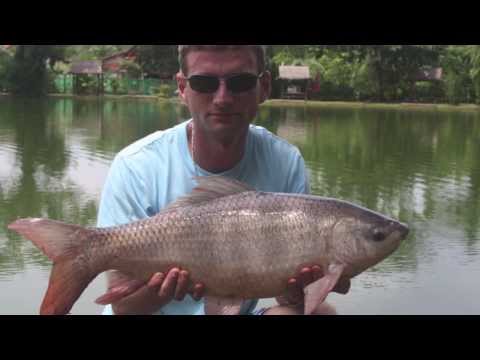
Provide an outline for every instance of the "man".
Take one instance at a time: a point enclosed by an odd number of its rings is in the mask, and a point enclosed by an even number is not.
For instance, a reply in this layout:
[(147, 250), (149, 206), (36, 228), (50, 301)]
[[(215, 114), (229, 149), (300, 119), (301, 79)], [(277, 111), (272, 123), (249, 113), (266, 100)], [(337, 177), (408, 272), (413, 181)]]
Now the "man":
[[(180, 72), (176, 75), (181, 101), (188, 106), (192, 119), (165, 131), (152, 134), (129, 146), (118, 154), (113, 163), (104, 188), (99, 211), (98, 226), (113, 226), (152, 216), (179, 197), (191, 192), (195, 185), (194, 176), (222, 175), (240, 180), (261, 191), (309, 193), (309, 186), (303, 158), (296, 148), (262, 128), (250, 125), (257, 114), (258, 106), (268, 98), (271, 88), (271, 75), (265, 68), (265, 48), (258, 45), (179, 45)], [(195, 284), (191, 293), (187, 294), (190, 283), (188, 269), (173, 268), (167, 274), (157, 273), (138, 291), (107, 307), (104, 313), (127, 314), (204, 314), (202, 298), (205, 289), (202, 284)], [(258, 311), (267, 314), (302, 314), (303, 287), (322, 276), (320, 267), (305, 268), (288, 283), (288, 293), (277, 301), (282, 305)], [(110, 288), (128, 277), (117, 272), (111, 272), (108, 277)], [(245, 301), (242, 314), (251, 313), (256, 305), (256, 300)], [(326, 304), (317, 309), (317, 313), (334, 313), (334, 309)], [(342, 284), (336, 291), (347, 292), (349, 284)]]

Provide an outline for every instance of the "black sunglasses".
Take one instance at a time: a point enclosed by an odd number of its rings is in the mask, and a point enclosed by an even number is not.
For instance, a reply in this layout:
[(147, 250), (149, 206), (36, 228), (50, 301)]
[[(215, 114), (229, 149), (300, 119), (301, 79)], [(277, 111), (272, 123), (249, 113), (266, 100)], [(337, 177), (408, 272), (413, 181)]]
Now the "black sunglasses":
[(227, 89), (232, 93), (237, 94), (252, 90), (257, 85), (257, 80), (261, 78), (264, 74), (255, 75), (250, 73), (243, 73), (241, 74), (237, 74), (226, 77), (219, 77), (207, 75), (193, 75), (186, 79), (188, 80), (191, 88), (195, 91), (201, 93), (213, 93), (217, 91), (220, 85), (220, 78), (225, 80)]

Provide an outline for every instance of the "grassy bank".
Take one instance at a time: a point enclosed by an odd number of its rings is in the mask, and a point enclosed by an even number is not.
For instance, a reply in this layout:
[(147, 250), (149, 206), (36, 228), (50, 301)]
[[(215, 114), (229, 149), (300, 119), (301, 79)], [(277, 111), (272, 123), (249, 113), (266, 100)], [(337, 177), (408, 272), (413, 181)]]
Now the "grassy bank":
[(359, 108), (382, 109), (405, 110), (426, 110), (430, 111), (435, 110), (460, 111), (480, 111), (480, 106), (473, 104), (462, 104), (458, 105), (442, 104), (407, 103), (375, 103), (353, 102), (331, 101), (314, 101), (292, 100), (282, 100), (272, 99), (265, 102), (264, 106), (277, 107), (291, 106), (319, 108), (323, 107), (334, 108)]
[[(457, 111), (480, 111), (480, 106), (473, 104), (461, 104), (457, 105), (443, 104), (409, 103), (377, 103), (357, 102), (335, 101), (314, 101), (294, 100), (272, 99), (265, 102), (262, 106), (269, 107), (284, 107), (331, 108), (354, 108), (377, 109), (408, 110), (426, 110), (430, 111), (434, 110)], [(166, 101), (179, 103), (179, 98), (172, 98), (168, 99), (150, 95), (103, 95), (102, 98), (107, 99), (139, 99), (161, 101)], [(48, 97), (67, 98), (92, 99), (98, 98), (94, 95), (82, 95), (60, 94), (49, 94)], [(12, 96), (6, 93), (0, 93), (0, 96)]]

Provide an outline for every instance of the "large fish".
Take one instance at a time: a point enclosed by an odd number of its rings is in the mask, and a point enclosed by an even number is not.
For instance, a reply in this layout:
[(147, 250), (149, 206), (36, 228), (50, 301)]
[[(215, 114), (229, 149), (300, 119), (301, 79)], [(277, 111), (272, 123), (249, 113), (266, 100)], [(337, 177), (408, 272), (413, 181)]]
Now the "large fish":
[(19, 219), (7, 227), (29, 239), (54, 262), (48, 288), (40, 310), (40, 314), (67, 314), (90, 282), (99, 274), (107, 270), (117, 270), (137, 279), (117, 286), (97, 301), (102, 304), (116, 299), (114, 294), (124, 296), (147, 282), (155, 272), (165, 272), (174, 267), (188, 270), (193, 283), (202, 282), (205, 286), (205, 310), (207, 314), (237, 314), (244, 299), (277, 297), (285, 293), (289, 278), (295, 276), (303, 267), (317, 265), (322, 267), (325, 276), (305, 288), (305, 314), (311, 314), (340, 280), (349, 279), (381, 261), (395, 250), (409, 232), (406, 225), (368, 209), (340, 200), (313, 196), (255, 191), (243, 183), (218, 176), (196, 178), (199, 184), (190, 195), (181, 198), (153, 217), (113, 228), (86, 228), (46, 219)]

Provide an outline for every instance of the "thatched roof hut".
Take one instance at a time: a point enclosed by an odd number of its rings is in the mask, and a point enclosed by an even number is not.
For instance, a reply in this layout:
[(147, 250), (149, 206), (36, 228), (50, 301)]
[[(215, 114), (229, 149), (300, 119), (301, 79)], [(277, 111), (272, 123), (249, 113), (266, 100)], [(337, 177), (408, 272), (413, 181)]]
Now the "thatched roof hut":
[(307, 99), (308, 95), (308, 89), (311, 78), (310, 71), (308, 66), (279, 66), (279, 74), (278, 78), (282, 83), (281, 97), (285, 99)]
[(81, 92), (80, 85), (78, 78), (79, 75), (95, 75), (97, 79), (97, 83), (96, 94), (99, 95), (103, 93), (103, 78), (102, 61), (92, 60), (94, 61), (81, 61), (72, 63), (69, 74), (73, 74), (73, 90), (75, 94), (79, 94)]
[(84, 74), (93, 75), (102, 74), (102, 61), (98, 61), (95, 60), (91, 61), (83, 61), (72, 63), (70, 70), (71, 75), (72, 74)]
[(307, 80), (311, 79), (309, 67), (307, 66), (285, 66), (281, 65), (283, 66), (279, 66), (279, 75), (278, 79), (283, 80)]

